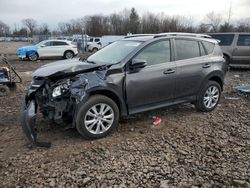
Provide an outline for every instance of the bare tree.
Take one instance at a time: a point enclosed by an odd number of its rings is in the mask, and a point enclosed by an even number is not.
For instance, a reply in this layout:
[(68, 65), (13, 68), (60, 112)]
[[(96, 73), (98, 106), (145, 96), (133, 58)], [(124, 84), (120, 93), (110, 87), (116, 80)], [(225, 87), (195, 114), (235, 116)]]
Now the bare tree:
[(6, 36), (10, 34), (10, 30), (9, 26), (0, 20), (0, 36)]
[(31, 37), (35, 32), (37, 26), (37, 22), (33, 19), (32, 18), (29, 18), (22, 20), (23, 25), (29, 30), (30, 34)]
[(205, 20), (205, 24), (207, 25), (211, 25), (215, 33), (216, 32), (219, 30), (219, 27), (222, 21), (222, 15), (214, 12), (209, 12), (206, 16)]
[(38, 30), (38, 33), (44, 35), (49, 35), (50, 33), (49, 27), (48, 24), (44, 23), (41, 25), (40, 26)]

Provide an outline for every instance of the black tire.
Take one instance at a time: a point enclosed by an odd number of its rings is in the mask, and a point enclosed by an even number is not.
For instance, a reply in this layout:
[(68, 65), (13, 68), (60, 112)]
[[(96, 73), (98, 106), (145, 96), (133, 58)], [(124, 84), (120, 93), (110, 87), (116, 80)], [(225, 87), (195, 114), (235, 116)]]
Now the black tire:
[(8, 94), (10, 91), (9, 87), (5, 85), (0, 85), (0, 97), (3, 96), (9, 95)]
[(31, 61), (37, 61), (38, 59), (38, 54), (36, 53), (31, 53), (33, 54), (29, 54), (28, 59)]
[(98, 51), (98, 49), (97, 48), (93, 48), (92, 51), (94, 53)]
[[(118, 126), (119, 118), (119, 110), (117, 104), (111, 99), (105, 96), (101, 95), (93, 95), (83, 104), (80, 106), (77, 112), (76, 119), (76, 128), (78, 131), (84, 138), (89, 139), (98, 139), (106, 136), (111, 132)], [(86, 127), (85, 122), (87, 115), (86, 115), (89, 110), (96, 105), (100, 105), (98, 104), (105, 104), (109, 106), (113, 111), (114, 116), (112, 124), (110, 123), (111, 126), (104, 132), (99, 134), (94, 134), (89, 131)]]
[[(221, 87), (219, 83), (214, 81), (208, 81), (201, 90), (197, 98), (197, 100), (195, 104), (196, 109), (199, 111), (205, 112), (209, 112), (215, 109), (218, 104), (220, 100), (221, 94)], [(206, 94), (207, 90), (212, 87), (216, 87), (218, 90), (218, 99), (215, 105), (210, 108), (207, 107), (204, 103), (205, 103), (204, 101)]]
[(64, 54), (64, 59), (72, 59), (74, 57), (74, 53), (71, 51), (66, 51)]
[(224, 55), (225, 62), (226, 66), (226, 71), (228, 71), (230, 67), (230, 58), (226, 55)]

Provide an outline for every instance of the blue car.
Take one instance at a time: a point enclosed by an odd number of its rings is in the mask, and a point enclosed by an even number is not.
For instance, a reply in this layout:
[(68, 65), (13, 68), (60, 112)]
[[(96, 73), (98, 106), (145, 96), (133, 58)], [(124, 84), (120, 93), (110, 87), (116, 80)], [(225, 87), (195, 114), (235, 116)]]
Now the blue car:
[(51, 57), (62, 57), (66, 59), (70, 59), (77, 55), (78, 53), (77, 46), (71, 43), (71, 41), (63, 40), (46, 40), (32, 46), (27, 46), (21, 47), (17, 49), (17, 55), (20, 59), (24, 59), (27, 58), (32, 61), (36, 61), (38, 58)]

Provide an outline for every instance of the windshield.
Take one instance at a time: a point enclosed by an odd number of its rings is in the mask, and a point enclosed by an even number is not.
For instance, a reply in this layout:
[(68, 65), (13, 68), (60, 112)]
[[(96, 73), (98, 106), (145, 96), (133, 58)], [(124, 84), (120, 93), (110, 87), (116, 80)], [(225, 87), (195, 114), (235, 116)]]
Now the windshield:
[(135, 41), (118, 41), (109, 45), (92, 55), (86, 60), (90, 62), (98, 63), (103, 64), (101, 63), (108, 64), (114, 64), (119, 62), (124, 58), (137, 47), (141, 44), (141, 42)]
[(44, 44), (44, 41), (41, 42), (35, 45), (36, 46), (40, 46)]

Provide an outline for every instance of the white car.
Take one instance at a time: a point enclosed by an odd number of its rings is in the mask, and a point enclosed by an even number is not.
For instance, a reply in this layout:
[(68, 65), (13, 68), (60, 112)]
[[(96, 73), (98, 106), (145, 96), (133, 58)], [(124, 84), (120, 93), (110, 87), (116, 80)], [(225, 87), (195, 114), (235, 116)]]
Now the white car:
[(36, 45), (32, 46), (26, 46), (19, 48), (18, 47), (17, 53), (18, 57), (24, 59), (24, 58), (28, 58), (29, 60), (34, 61), (38, 59), (38, 58), (51, 57), (62, 57), (66, 59), (70, 59), (77, 55), (78, 53), (77, 46), (71, 43), (71, 41), (63, 40), (46, 40), (41, 42)]

